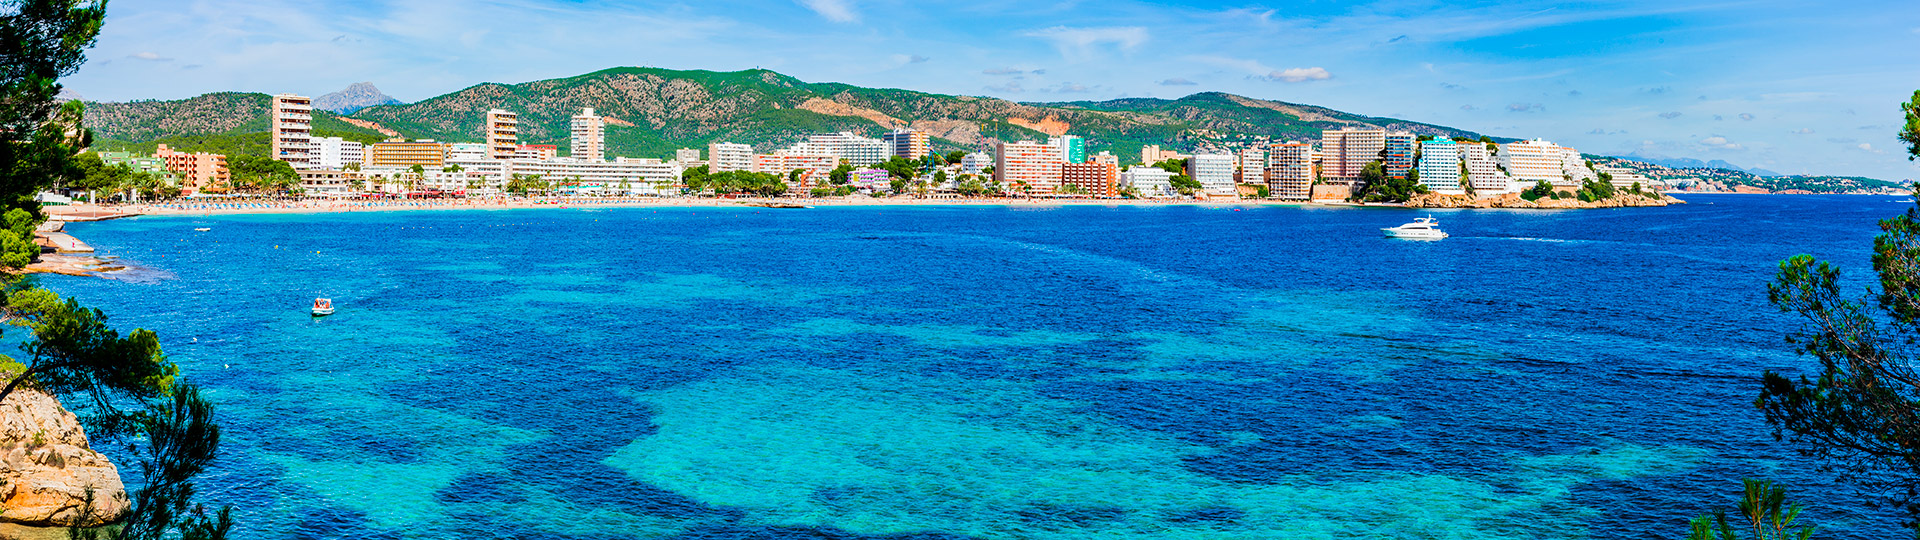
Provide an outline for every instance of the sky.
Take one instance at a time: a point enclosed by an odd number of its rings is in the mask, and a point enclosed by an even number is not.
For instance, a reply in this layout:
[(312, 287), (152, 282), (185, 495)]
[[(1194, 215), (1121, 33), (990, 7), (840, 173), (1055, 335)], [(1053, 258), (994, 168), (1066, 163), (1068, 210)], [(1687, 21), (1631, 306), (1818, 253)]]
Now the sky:
[(404, 102), (426, 99), (484, 82), (515, 83), (577, 75), (621, 65), (726, 71), (766, 67), (804, 80), (1041, 102), (1147, 97), (1168, 98), (1217, 91), (1431, 123), (1507, 137), (1543, 138), (1590, 153), (1719, 160), (1785, 174), (1857, 175), (1894, 180), (1920, 177), (1896, 134), (1902, 119), (1899, 107), (1920, 85), (1920, 1), (1604, 1), (1561, 3), (1535, 1), (1421, 0), (1269, 2), (969, 0), (111, 0), (107, 22), (87, 64), (64, 83), (87, 100), (177, 99), (214, 91), (289, 92), (318, 96), (365, 80)]

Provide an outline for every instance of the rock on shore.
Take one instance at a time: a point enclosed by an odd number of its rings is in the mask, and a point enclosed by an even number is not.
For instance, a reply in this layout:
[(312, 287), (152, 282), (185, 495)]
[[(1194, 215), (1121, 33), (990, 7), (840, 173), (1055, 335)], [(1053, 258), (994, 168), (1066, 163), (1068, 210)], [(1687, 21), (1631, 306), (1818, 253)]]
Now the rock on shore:
[(1642, 207), (1662, 207), (1674, 204), (1685, 204), (1685, 201), (1664, 194), (1657, 197), (1621, 193), (1609, 198), (1591, 202), (1586, 202), (1573, 198), (1552, 199), (1544, 198), (1534, 201), (1528, 201), (1515, 194), (1508, 194), (1496, 197), (1478, 198), (1467, 195), (1452, 195), (1429, 193), (1416, 195), (1404, 204), (1413, 208), (1512, 208), (1567, 209)]
[[(49, 527), (93, 526), (119, 521), (129, 512), (129, 500), (116, 468), (105, 456), (92, 450), (78, 419), (52, 396), (35, 390), (17, 389), (0, 404), (0, 522)], [(90, 515), (83, 513), (88, 488), (93, 488), (94, 508)]]

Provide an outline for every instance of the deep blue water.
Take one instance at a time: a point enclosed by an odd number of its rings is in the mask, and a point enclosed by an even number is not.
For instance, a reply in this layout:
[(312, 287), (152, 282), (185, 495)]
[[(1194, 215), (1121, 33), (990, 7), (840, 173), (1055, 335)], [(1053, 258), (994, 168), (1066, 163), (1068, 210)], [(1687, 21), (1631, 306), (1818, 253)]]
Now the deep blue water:
[[(1430, 243), (1381, 239), (1377, 231), (1417, 215), (1403, 210), (1272, 207), (669, 209), (474, 211), (130, 219), (71, 227), (100, 250), (148, 268), (143, 283), (55, 276), (44, 283), (110, 313), (116, 326), (158, 330), (173, 358), (217, 400), (229, 440), (206, 497), (236, 506), (244, 536), (256, 538), (1634, 538), (1684, 536), (1686, 519), (1730, 501), (1747, 475), (1786, 481), (1831, 537), (1892, 536), (1894, 521), (1775, 442), (1751, 404), (1761, 371), (1805, 369), (1781, 338), (1794, 322), (1766, 305), (1764, 287), (1779, 259), (1805, 252), (1863, 269), (1875, 221), (1907, 208), (1890, 197), (1692, 196), (1693, 204), (1663, 209), (1433, 212), (1455, 237)], [(316, 295), (334, 298), (340, 314), (313, 321), (305, 308)]]

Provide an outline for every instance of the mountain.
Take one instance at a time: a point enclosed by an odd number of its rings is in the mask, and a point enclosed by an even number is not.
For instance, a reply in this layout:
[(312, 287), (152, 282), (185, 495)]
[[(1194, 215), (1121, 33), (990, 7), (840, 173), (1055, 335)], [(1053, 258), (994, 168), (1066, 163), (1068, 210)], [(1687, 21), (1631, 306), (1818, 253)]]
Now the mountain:
[[(1757, 192), (1747, 188), (1757, 188), (1763, 192), (1790, 193), (1849, 193), (1904, 194), (1910, 187), (1899, 183), (1863, 177), (1807, 175), (1763, 175), (1734, 167), (1723, 161), (1702, 162), (1687, 159), (1663, 160), (1686, 166), (1675, 167), (1654, 163), (1646, 157), (1613, 157), (1587, 154), (1586, 158), (1598, 166), (1610, 166), (1630, 169), (1643, 176), (1692, 191), (1715, 192), (1739, 191)], [(1726, 166), (1718, 167), (1699, 166), (1718, 163)]]
[(314, 99), (313, 108), (343, 114), (350, 114), (370, 106), (396, 104), (403, 103), (381, 92), (370, 82), (353, 83), (342, 91), (330, 93)]
[[(939, 149), (984, 150), (995, 140), (1016, 141), (1070, 132), (1087, 138), (1090, 151), (1109, 150), (1123, 157), (1136, 156), (1141, 145), (1157, 144), (1183, 149), (1262, 136), (1280, 140), (1317, 137), (1319, 130), (1347, 126), (1398, 129), (1439, 136), (1480, 136), (1464, 130), (1396, 119), (1372, 117), (1319, 107), (1216, 93), (1197, 94), (1178, 99), (1125, 99), (1095, 102), (1023, 103), (993, 98), (945, 95), (897, 89), (875, 89), (836, 83), (809, 83), (768, 70), (723, 72), (630, 68), (611, 69), (574, 77), (513, 84), (486, 83), (414, 103), (374, 105), (345, 116), (316, 113), (315, 129), (369, 136), (384, 132), (415, 138), (479, 142), (486, 110), (497, 108), (518, 112), (522, 143), (568, 145), (570, 117), (591, 106), (607, 121), (607, 153), (635, 157), (662, 157), (681, 147), (701, 148), (720, 140), (751, 144), (764, 151), (797, 141), (812, 133), (850, 131), (876, 137), (890, 129), (905, 126), (927, 130)], [(100, 138), (128, 144), (266, 129), (264, 94), (211, 94), (187, 100), (89, 104), (88, 124)], [(259, 106), (224, 108), (206, 106), (210, 96), (232, 101), (235, 96), (257, 96)]]
[(1786, 176), (1770, 170), (1759, 168), (1744, 168), (1722, 160), (1703, 161), (1692, 158), (1670, 158), (1640, 155), (1636, 152), (1623, 157), (1630, 160), (1657, 165), (1670, 168), (1681, 169), (1697, 168), (1702, 169), (1723, 169), (1744, 172), (1763, 177)]
[[(269, 152), (268, 123), (270, 97), (266, 94), (223, 92), (179, 100), (153, 100), (118, 103), (106, 102), (86, 102), (85, 126), (95, 131), (94, 147), (101, 150), (149, 153), (160, 143), (182, 151), (266, 156)], [(319, 136), (336, 136), (364, 142), (375, 142), (387, 136), (376, 129), (355, 125), (354, 121), (324, 110), (315, 110), (314, 115), (314, 133)]]

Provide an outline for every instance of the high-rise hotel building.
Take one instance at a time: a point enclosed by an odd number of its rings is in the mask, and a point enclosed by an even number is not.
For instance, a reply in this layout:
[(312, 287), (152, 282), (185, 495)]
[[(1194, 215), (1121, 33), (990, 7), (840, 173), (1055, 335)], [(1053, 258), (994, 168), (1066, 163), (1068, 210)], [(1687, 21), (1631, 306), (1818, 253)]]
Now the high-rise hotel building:
[(1416, 137), (1409, 133), (1389, 133), (1384, 136), (1383, 143), (1382, 159), (1386, 175), (1392, 178), (1405, 178), (1414, 167), (1416, 158), (1415, 147)]
[(1031, 141), (1024, 141), (1016, 143), (997, 142), (993, 179), (1009, 190), (1017, 190), (1022, 183), (1033, 194), (1053, 194), (1059, 186), (1064, 162), (1062, 153), (1055, 146)]
[(1434, 192), (1448, 194), (1457, 194), (1464, 193), (1464, 176), (1460, 151), (1462, 145), (1446, 139), (1437, 139), (1420, 142), (1420, 156), (1417, 170), (1419, 182)]
[(754, 165), (754, 151), (751, 145), (722, 142), (714, 142), (709, 145), (708, 152), (708, 163), (710, 172), (716, 173), (726, 171), (750, 171)]
[(920, 159), (928, 155), (930, 149), (929, 144), (930, 140), (927, 133), (919, 130), (902, 128), (883, 135), (882, 140), (889, 150), (890, 156), (912, 159)]
[(271, 99), (271, 153), (273, 158), (286, 162), (296, 170), (318, 168), (313, 156), (312, 127), (312, 100), (307, 97), (290, 94), (278, 94)]
[(508, 160), (513, 158), (518, 148), (517, 129), (517, 114), (512, 112), (499, 109), (489, 110), (486, 117), (488, 157), (498, 160)]
[(1312, 195), (1312, 187), (1316, 177), (1314, 170), (1313, 149), (1310, 144), (1299, 142), (1290, 142), (1270, 145), (1266, 154), (1265, 175), (1271, 197), (1287, 200), (1309, 200)]
[(1322, 138), (1323, 164), (1323, 177), (1330, 182), (1351, 183), (1358, 180), (1365, 165), (1380, 159), (1386, 143), (1386, 131), (1378, 129), (1359, 130), (1353, 129), (1323, 130)]
[(591, 108), (585, 108), (581, 114), (573, 116), (571, 120), (571, 145), (570, 156), (576, 159), (596, 162), (605, 160), (604, 119)]

